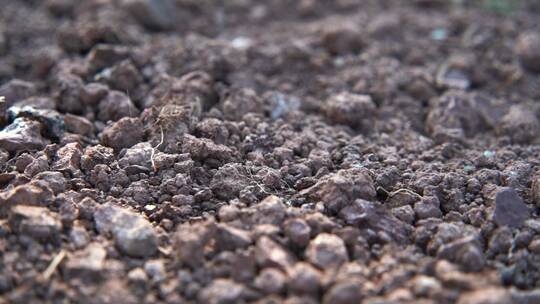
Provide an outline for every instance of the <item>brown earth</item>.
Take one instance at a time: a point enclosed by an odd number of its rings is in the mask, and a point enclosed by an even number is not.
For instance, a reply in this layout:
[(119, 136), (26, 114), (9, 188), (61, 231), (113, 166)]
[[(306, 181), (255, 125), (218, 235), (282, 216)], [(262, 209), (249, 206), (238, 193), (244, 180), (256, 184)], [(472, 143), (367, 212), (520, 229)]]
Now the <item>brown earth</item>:
[(474, 303), (540, 303), (540, 6), (537, 1), (347, 0), (327, 1), (305, 0), (199, 0), (0, 0), (0, 147), (0, 303)]

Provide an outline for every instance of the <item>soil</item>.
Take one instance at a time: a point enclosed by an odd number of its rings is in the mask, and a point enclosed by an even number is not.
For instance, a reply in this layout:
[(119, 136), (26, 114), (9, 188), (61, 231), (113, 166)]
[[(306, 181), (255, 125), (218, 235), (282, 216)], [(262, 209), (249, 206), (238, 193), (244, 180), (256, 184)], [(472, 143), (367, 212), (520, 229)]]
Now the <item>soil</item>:
[(483, 303), (540, 303), (540, 6), (537, 1), (347, 0), (332, 1), (254, 0), (209, 1), (176, 0), (0, 0), (0, 303)]

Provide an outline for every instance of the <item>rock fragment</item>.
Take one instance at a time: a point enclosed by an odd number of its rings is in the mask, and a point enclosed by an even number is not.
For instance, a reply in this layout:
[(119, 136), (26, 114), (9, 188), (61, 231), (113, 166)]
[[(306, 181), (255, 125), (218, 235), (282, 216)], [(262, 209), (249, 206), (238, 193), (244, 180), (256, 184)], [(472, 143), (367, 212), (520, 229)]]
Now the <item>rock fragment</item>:
[(42, 126), (39, 122), (25, 118), (18, 118), (0, 132), (0, 147), (11, 153), (17, 153), (23, 151), (27, 151), (41, 149), (47, 144), (47, 141), (41, 136)]
[(370, 121), (375, 113), (376, 107), (374, 103), (369, 95), (360, 95), (347, 92), (343, 92), (331, 97), (327, 102), (325, 109), (326, 116), (334, 123), (347, 125), (353, 128), (361, 128), (363, 127), (367, 129), (370, 125)]
[(45, 171), (39, 173), (34, 176), (34, 180), (45, 183), (43, 184), (48, 187), (57, 195), (65, 191), (67, 186), (66, 178), (59, 172), (49, 171)]
[(102, 135), (102, 144), (106, 146), (111, 147), (117, 151), (118, 151), (124, 148), (129, 148), (143, 140), (143, 126), (140, 120), (137, 118), (124, 117), (114, 123), (103, 130)]
[(134, 65), (130, 60), (125, 60), (110, 68), (103, 70), (97, 77), (103, 78), (109, 85), (112, 89), (117, 90), (123, 92), (131, 92), (136, 90), (140, 85), (143, 81), (142, 77), (137, 69)]
[(540, 73), (540, 33), (536, 32), (527, 32), (520, 35), (517, 40), (515, 48), (515, 52), (523, 67), (528, 70), (535, 73)]
[(94, 218), (97, 230), (101, 233), (111, 233), (119, 250), (130, 256), (141, 258), (151, 256), (156, 252), (158, 244), (157, 236), (151, 224), (144, 218), (137, 214), (108, 203), (99, 208), (94, 214)]
[(307, 246), (310, 240), (311, 236), (311, 229), (309, 225), (305, 221), (301, 219), (296, 218), (288, 220), (284, 223), (284, 232), (286, 236), (290, 239), (292, 245), (303, 248), (303, 247)]
[(100, 164), (104, 164), (109, 165), (114, 159), (114, 153), (113, 149), (99, 145), (94, 145), (96, 146), (91, 146), (86, 148), (83, 155), (82, 154), (80, 162), (82, 170), (88, 171), (92, 170), (96, 165)]
[(263, 200), (258, 204), (255, 205), (250, 209), (254, 211), (253, 218), (254, 222), (258, 224), (268, 224), (273, 225), (280, 226), (285, 218), (286, 214), (286, 209), (282, 199), (274, 195), (270, 195)]
[(288, 269), (287, 272), (289, 279), (287, 283), (287, 290), (293, 294), (304, 295), (316, 295), (320, 292), (322, 275), (320, 271), (312, 266), (308, 263), (302, 262), (298, 262)]
[(382, 205), (364, 200), (359, 199), (349, 206), (344, 208), (340, 211), (339, 216), (349, 224), (362, 228), (367, 228), (382, 232), (400, 244), (404, 244), (408, 243), (412, 231), (412, 227), (406, 224), (395, 217), (387, 210)]
[(330, 213), (336, 213), (344, 207), (348, 205), (356, 199), (370, 199), (374, 198), (376, 194), (373, 182), (367, 171), (357, 168), (341, 170), (334, 174), (328, 175), (324, 177), (313, 186), (300, 192), (300, 194), (309, 198), (315, 201), (322, 201)]
[[(126, 59), (129, 55), (129, 51), (127, 47), (107, 44), (95, 44), (90, 51), (87, 57), (88, 66), (91, 72), (97, 72), (104, 68), (112, 66), (116, 63)], [(102, 85), (90, 84), (85, 86), (83, 91), (92, 94), (86, 95), (86, 97), (95, 97), (99, 96), (104, 97), (102, 94), (104, 86)], [(85, 94), (83, 94), (83, 98), (86, 102), (91, 101), (90, 104), (95, 104), (96, 99), (92, 98), (90, 99), (84, 98)]]
[(124, 117), (134, 117), (139, 114), (139, 110), (135, 106), (130, 98), (125, 94), (121, 92), (117, 91), (110, 91), (107, 96), (103, 98), (99, 104), (99, 108), (98, 117), (100, 120), (105, 122), (111, 120), (116, 121)]
[(97, 243), (91, 243), (83, 250), (69, 255), (68, 260), (65, 265), (65, 275), (68, 280), (76, 278), (80, 278), (84, 280), (88, 280), (92, 281), (97, 280), (104, 275), (106, 254), (107, 255), (105, 248), (101, 245)]
[(250, 245), (252, 241), (249, 232), (232, 227), (226, 224), (218, 224), (216, 227), (216, 247), (220, 250), (234, 250), (242, 248), (245, 248)]
[(214, 238), (215, 232), (215, 222), (206, 222), (204, 223), (199, 223), (191, 225), (187, 224), (180, 225), (175, 235), (175, 248), (177, 257), (180, 262), (193, 268), (198, 267), (204, 262), (204, 249), (208, 242)]
[(509, 136), (512, 141), (517, 144), (528, 144), (535, 140), (540, 129), (540, 124), (533, 112), (519, 105), (513, 105), (510, 109), (502, 118), (496, 130), (499, 135), (504, 135)]
[(164, 260), (160, 259), (153, 259), (155, 260), (150, 260), (145, 263), (144, 265), (144, 269), (147, 275), (151, 278), (153, 282), (159, 282), (163, 281), (166, 277), (166, 271), (165, 267)]
[(232, 149), (227, 146), (215, 144), (212, 140), (204, 138), (197, 138), (186, 133), (183, 138), (182, 147), (182, 152), (191, 154), (190, 155), (193, 159), (212, 163), (223, 164), (234, 161), (234, 153)]
[(438, 142), (444, 142), (452, 140), (461, 140), (466, 136), (472, 136), (479, 132), (487, 127), (486, 123), (481, 114), (475, 98), (461, 91), (450, 90), (440, 97), (430, 101), (430, 109), (426, 121), (426, 131)]
[(254, 282), (255, 286), (265, 294), (279, 294), (283, 290), (286, 280), (286, 276), (280, 271), (274, 268), (264, 268), (257, 277)]
[(43, 206), (49, 205), (52, 201), (54, 196), (51, 190), (47, 188), (42, 187), (32, 184), (24, 184), (16, 187), (12, 189), (0, 192), (0, 203), (1, 201), (0, 209), (0, 213), (4, 213), (8, 209), (13, 206), (20, 205)]
[(465, 237), (444, 245), (439, 248), (437, 255), (440, 258), (449, 260), (462, 266), (465, 271), (472, 272), (477, 272), (482, 270), (486, 263), (482, 247), (474, 237)]
[(63, 147), (58, 150), (56, 154), (56, 160), (53, 162), (52, 169), (58, 171), (63, 172), (67, 172), (71, 174), (77, 174), (80, 170), (80, 166), (82, 154), (82, 147), (77, 143), (68, 143)]
[(64, 72), (57, 75), (55, 79), (55, 87), (56, 91), (54, 92), (57, 105), (57, 107), (61, 112), (65, 112), (77, 114), (81, 114), (85, 111), (85, 107), (84, 103), (80, 102), (80, 96), (81, 90), (83, 86), (83, 80), (79, 76)]
[(512, 228), (521, 227), (525, 221), (529, 216), (530, 210), (515, 190), (511, 188), (502, 188), (495, 193), (494, 210), (492, 216), (493, 220), (496, 224), (501, 226), (506, 225)]
[(71, 114), (67, 113), (64, 117), (64, 121), (66, 130), (73, 133), (82, 135), (87, 136), (91, 136), (94, 131), (94, 124), (84, 117)]
[(65, 125), (63, 117), (57, 112), (53, 110), (49, 109), (39, 109), (32, 106), (14, 106), (9, 108), (8, 112), (10, 116), (15, 118), (20, 117), (24, 117), (40, 122), (42, 125), (42, 134), (48, 138), (53, 140), (58, 141), (63, 137), (65, 129)]
[(295, 260), (294, 256), (290, 252), (274, 241), (267, 236), (263, 236), (257, 240), (256, 246), (255, 250), (257, 263), (262, 267), (276, 267), (285, 270), (294, 264)]
[(352, 304), (361, 303), (364, 296), (361, 289), (363, 283), (353, 279), (349, 281), (340, 282), (331, 287), (325, 294), (323, 300), (323, 304), (341, 303), (346, 304)]
[(213, 177), (210, 183), (210, 187), (212, 191), (218, 198), (226, 200), (232, 199), (238, 196), (241, 190), (242, 190), (248, 186), (250, 181), (244, 168), (239, 164), (233, 163), (229, 163), (219, 168), (215, 175)]
[(239, 89), (231, 92), (223, 102), (223, 111), (226, 118), (232, 120), (240, 120), (245, 114), (250, 113), (264, 113), (264, 109), (262, 99), (258, 97), (254, 91), (250, 89)]
[(365, 43), (364, 39), (360, 31), (359, 31), (352, 25), (345, 24), (333, 27), (334, 28), (325, 29), (322, 35), (322, 45), (330, 54), (335, 55), (344, 55), (358, 52), (364, 47)]
[(147, 168), (151, 169), (151, 157), (153, 148), (149, 142), (141, 142), (127, 149), (123, 155), (118, 162), (121, 168), (125, 168), (131, 165), (135, 165), (147, 167)]
[(47, 208), (34, 206), (19, 205), (13, 207), (10, 213), (9, 221), (12, 229), (18, 233), (29, 236), (37, 240), (44, 242), (50, 241), (53, 242), (58, 242), (60, 239), (60, 233), (62, 228), (62, 224), (58, 215), (49, 211)]
[(342, 239), (334, 235), (326, 233), (322, 233), (310, 242), (306, 250), (306, 257), (309, 262), (318, 267), (325, 270), (332, 268), (337, 268), (349, 260), (347, 250)]

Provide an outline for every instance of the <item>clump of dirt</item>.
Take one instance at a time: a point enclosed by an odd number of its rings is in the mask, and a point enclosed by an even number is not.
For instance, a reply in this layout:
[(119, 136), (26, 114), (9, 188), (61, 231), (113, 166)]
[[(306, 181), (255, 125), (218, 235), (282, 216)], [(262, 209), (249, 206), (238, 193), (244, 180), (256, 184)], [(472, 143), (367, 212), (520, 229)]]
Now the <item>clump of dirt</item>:
[(538, 138), (540, 111), (540, 9), (536, 1), (440, 1), (436, 0), (300, 1), (74, 0), (0, 1), (0, 302), (149, 303), (540, 303), (540, 143)]

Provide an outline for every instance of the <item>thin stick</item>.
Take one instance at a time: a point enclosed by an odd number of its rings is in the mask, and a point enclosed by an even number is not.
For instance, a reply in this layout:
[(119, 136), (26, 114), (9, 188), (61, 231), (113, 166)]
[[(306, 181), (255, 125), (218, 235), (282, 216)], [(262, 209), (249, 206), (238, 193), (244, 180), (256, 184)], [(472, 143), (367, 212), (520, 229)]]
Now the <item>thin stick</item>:
[(421, 199), (422, 197), (422, 196), (415, 192), (409, 189), (403, 188), (401, 188), (392, 192), (390, 192), (382, 187), (380, 186), (376, 189), (378, 190), (382, 190), (387, 196), (391, 198), (392, 197), (399, 193), (403, 193), (402, 192), (408, 193)]
[(401, 188), (391, 193), (391, 197), (392, 197), (397, 194), (403, 192), (408, 193), (421, 199), (422, 197), (422, 196), (415, 192), (411, 190), (405, 188)]
[(59, 265), (65, 257), (67, 253), (66, 252), (66, 251), (62, 249), (53, 259), (49, 265), (43, 273), (43, 277), (45, 280), (49, 280), (49, 279), (54, 273)]
[(162, 126), (160, 126), (161, 136), (161, 140), (158, 145), (152, 148), (151, 155), (151, 161), (154, 172), (158, 171), (157, 170), (154, 160), (154, 158), (155, 150), (161, 146), (163, 144), (164, 140), (164, 134)]

